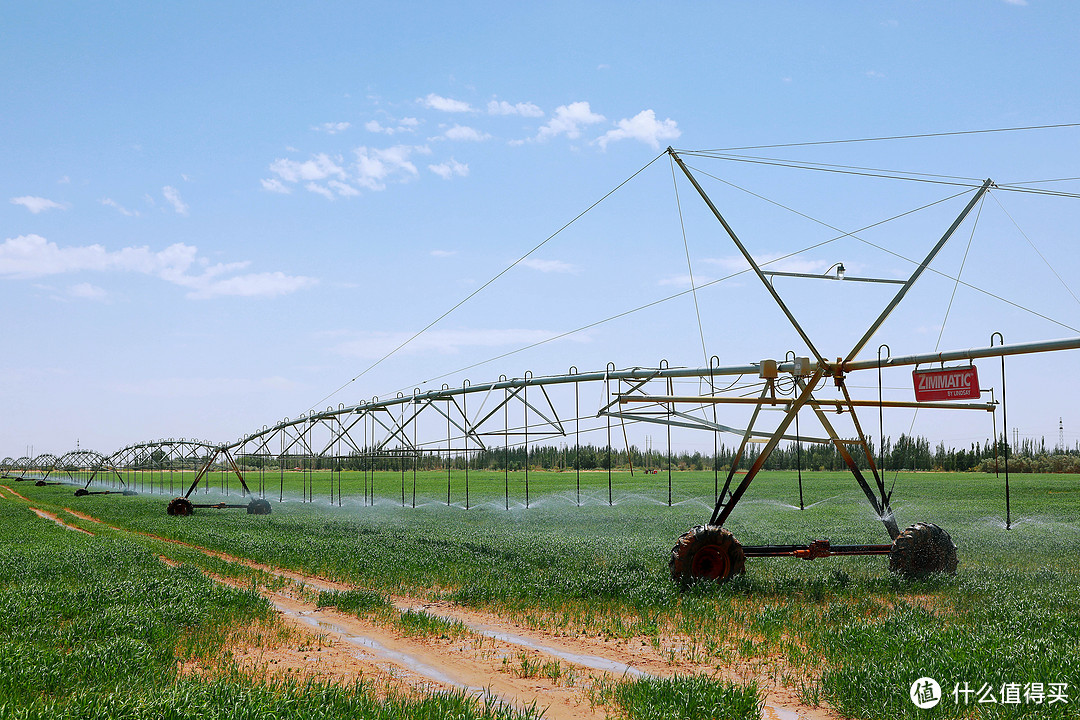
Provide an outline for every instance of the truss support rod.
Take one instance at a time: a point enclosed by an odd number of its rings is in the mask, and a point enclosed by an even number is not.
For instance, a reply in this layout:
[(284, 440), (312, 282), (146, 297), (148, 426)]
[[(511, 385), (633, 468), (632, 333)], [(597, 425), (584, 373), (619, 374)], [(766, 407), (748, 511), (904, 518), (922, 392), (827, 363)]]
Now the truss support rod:
[(821, 378), (823, 370), (819, 367), (806, 385), (795, 402), (787, 411), (783, 419), (754, 462), (747, 472), (743, 480), (732, 494), (730, 501), (724, 504), (722, 496), (718, 501), (710, 524), (722, 526), (741, 497), (759, 472), (794, 419), (800, 408), (812, 398), (812, 389)]
[[(823, 400), (815, 398), (807, 403), (810, 407), (833, 407), (839, 409), (849, 405), (857, 407), (880, 407), (934, 409), (972, 409), (993, 412), (996, 406), (994, 403), (909, 402), (905, 401), (886, 401), (880, 402), (869, 400)], [(741, 404), (790, 407), (794, 401), (786, 399), (742, 397), (738, 398), (707, 396), (642, 396), (638, 397), (619, 397), (620, 404), (640, 403), (665, 403), (720, 404)]]
[(183, 497), (188, 498), (195, 490), (199, 483), (212, 466), (217, 459), (221, 451), (220, 449), (214, 449), (213, 454), (209, 456), (207, 461), (200, 469), (188, 490)]
[[(1080, 336), (1054, 340), (995, 346), (885, 358), (880, 364), (883, 368), (931, 363), (941, 363), (959, 360), (971, 360), (992, 357), (998, 357), (1075, 349), (1080, 349)], [(851, 372), (857, 370), (878, 368), (879, 363), (877, 359), (845, 364), (845, 372)]]
[(677, 153), (670, 146), (667, 151), (687, 177), (751, 267), (795, 329), (822, 366), (826, 366), (827, 362), (814, 345), (756, 262), (692, 174)]
[[(835, 447), (847, 465), (875, 511), (894, 541), (899, 534), (899, 530), (896, 520), (888, 503), (888, 499), (884, 497), (879, 501), (849, 452), (840, 439), (833, 426), (823, 411), (819, 408), (813, 408), (815, 413), (827, 433), (833, 438)], [(805, 387), (812, 388), (813, 382)], [(804, 384), (799, 381), (800, 388)]]
[[(728, 496), (731, 483), (743, 455), (753, 433), (753, 429), (755, 425), (761, 409), (761, 405), (757, 405), (754, 409), (740, 444), (735, 453), (722, 490), (715, 499), (716, 505), (709, 525), (716, 524), (716, 519), (725, 507), (724, 498)], [(761, 398), (765, 398), (773, 388), (772, 381), (768, 381), (762, 389)]]
[(250, 495), (252, 494), (245, 481), (245, 479), (240, 469), (228, 449), (222, 451), (240, 482), (244, 492), (244, 496)]
[(988, 177), (971, 200), (903, 286), (898, 291), (894, 297), (845, 358), (844, 363), (852, 361), (876, 332), (922, 274), (951, 237), (955, 231), (994, 182)]

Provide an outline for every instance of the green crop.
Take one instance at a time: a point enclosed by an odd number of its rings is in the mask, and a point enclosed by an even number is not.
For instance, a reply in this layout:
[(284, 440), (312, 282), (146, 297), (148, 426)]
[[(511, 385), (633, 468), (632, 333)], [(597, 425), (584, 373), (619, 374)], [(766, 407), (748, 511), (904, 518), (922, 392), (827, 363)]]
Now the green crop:
[[(961, 550), (958, 576), (909, 581), (889, 573), (883, 557), (830, 558), (812, 562), (783, 558), (750, 559), (746, 574), (722, 586), (704, 582), (681, 594), (668, 577), (667, 556), (677, 536), (710, 515), (713, 473), (674, 473), (673, 507), (667, 505), (667, 476), (613, 473), (613, 505), (607, 505), (607, 473), (583, 473), (582, 508), (577, 506), (575, 473), (530, 473), (530, 509), (522, 503), (523, 473), (511, 473), (512, 507), (507, 512), (499, 483), (470, 486), (470, 511), (458, 499), (459, 471), (453, 471), (451, 507), (445, 504), (446, 475), (418, 473), (417, 508), (401, 507), (400, 473), (375, 473), (376, 504), (346, 476), (341, 508), (319, 487), (331, 474), (313, 473), (316, 502), (301, 502), (298, 483), (270, 516), (248, 516), (242, 511), (199, 510), (190, 519), (165, 516), (163, 496), (81, 498), (77, 507), (111, 523), (350, 583), (375, 596), (402, 594), (485, 609), (551, 631), (597, 635), (651, 645), (665, 659), (724, 667), (741, 658), (766, 663), (804, 698), (826, 702), (848, 715), (871, 718), (922, 717), (906, 695), (913, 680), (924, 675), (937, 678), (948, 694), (956, 683), (1068, 683), (1069, 704), (961, 707), (948, 696), (933, 712), (943, 717), (1069, 717), (1080, 704), (1080, 503), (1080, 483), (1075, 475), (1012, 475), (1012, 529), (1006, 531), (1003, 480), (975, 473), (902, 473), (897, 479), (893, 505), (902, 526), (923, 520), (944, 526)], [(836, 543), (886, 543), (889, 539), (849, 474), (803, 472), (805, 510), (800, 510), (795, 472), (776, 472), (760, 476), (726, 524), (743, 544), (798, 543), (825, 537)], [(68, 489), (26, 488), (35, 498), (55, 497)]]

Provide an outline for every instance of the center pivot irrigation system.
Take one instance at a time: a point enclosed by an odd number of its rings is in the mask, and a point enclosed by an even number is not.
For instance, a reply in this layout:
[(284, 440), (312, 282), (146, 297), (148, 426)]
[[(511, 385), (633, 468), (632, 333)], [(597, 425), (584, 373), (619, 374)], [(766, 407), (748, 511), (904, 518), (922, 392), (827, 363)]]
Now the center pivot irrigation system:
[[(572, 441), (579, 454), (583, 419), (588, 433), (607, 430), (608, 499), (611, 503), (610, 456), (613, 428), (625, 438), (627, 424), (650, 423), (667, 427), (669, 447), (672, 427), (742, 438), (722, 485), (715, 467), (715, 506), (708, 521), (684, 533), (669, 554), (671, 578), (684, 586), (702, 578), (722, 582), (744, 570), (746, 557), (784, 556), (811, 559), (837, 555), (889, 555), (891, 570), (910, 575), (956, 571), (958, 550), (945, 530), (923, 521), (901, 530), (892, 508), (893, 488), (887, 487), (882, 460), (876, 460), (858, 413), (867, 409), (899, 408), (996, 412), (998, 401), (982, 402), (973, 360), (1002, 357), (1002, 406), (1004, 415), (1004, 356), (1080, 348), (1080, 337), (1007, 345), (997, 332), (985, 347), (893, 357), (879, 346), (876, 360), (855, 360), (994, 183), (987, 178), (907, 280), (845, 276), (842, 264), (835, 275), (763, 271), (674, 149), (665, 152), (686, 177), (804, 343), (810, 354), (724, 367), (714, 355), (708, 367), (617, 368), (611, 363), (602, 371), (545, 376), (501, 377), (496, 381), (406, 393), (287, 418), (226, 444), (172, 439), (133, 444), (107, 457), (89, 452), (2, 461), (4, 478), (48, 480), (52, 473), (85, 483), (76, 494), (89, 494), (92, 481), (111, 480), (117, 492), (133, 492), (122, 470), (142, 471), (164, 491), (166, 472), (171, 491), (176, 469), (196, 473), (186, 492), (169, 502), (168, 514), (186, 516), (198, 508), (246, 508), (250, 514), (270, 514), (268, 466), (275, 463), (281, 474), (282, 500), (286, 465), (303, 471), (316, 458), (340, 469), (342, 461), (359, 459), (366, 467), (400, 471), (401, 504), (416, 503), (416, 471), (428, 456), (465, 459), (464, 507), (470, 507), (468, 458), (482, 452), (504, 452), (546, 440)], [(804, 545), (742, 545), (724, 525), (781, 440), (833, 445), (888, 533), (889, 543), (870, 545), (834, 545), (823, 539)], [(817, 347), (770, 281), (777, 275), (897, 285), (895, 294), (847, 354), (830, 360)], [(214, 471), (237, 476), (248, 503), (196, 503), (199, 486), (207, 487)], [(914, 365), (915, 401), (884, 401), (881, 394), (881, 370)], [(853, 399), (847, 380), (853, 373), (876, 369), (879, 389), (876, 399)], [(720, 424), (717, 409), (727, 405), (753, 406), (744, 429)], [(821, 424), (821, 437), (804, 436), (798, 429), (799, 412), (805, 409)], [(849, 416), (853, 436), (843, 438), (826, 411)], [(757, 375), (761, 391), (755, 397), (729, 378)], [(739, 465), (751, 442), (761, 449), (737, 483)], [(765, 407), (783, 412), (776, 427), (761, 429)], [(582, 399), (601, 396), (598, 411), (582, 413)], [(305, 472), (304, 500), (314, 493), (314, 477)], [(525, 507), (530, 504), (528, 461), (523, 482)], [(365, 471), (365, 502), (376, 497), (373, 471), (369, 496)], [(341, 473), (337, 473), (336, 501), (342, 504)], [(575, 454), (579, 505), (581, 467)], [(506, 475), (506, 508), (510, 507), (510, 483)], [(1008, 509), (1008, 459), (1006, 446), (1005, 478)], [(335, 501), (335, 480), (330, 480), (330, 501)], [(446, 502), (452, 502), (448, 468)], [(933, 364), (940, 369), (919, 371), (918, 366)], [(257, 474), (254, 493), (247, 483)]]

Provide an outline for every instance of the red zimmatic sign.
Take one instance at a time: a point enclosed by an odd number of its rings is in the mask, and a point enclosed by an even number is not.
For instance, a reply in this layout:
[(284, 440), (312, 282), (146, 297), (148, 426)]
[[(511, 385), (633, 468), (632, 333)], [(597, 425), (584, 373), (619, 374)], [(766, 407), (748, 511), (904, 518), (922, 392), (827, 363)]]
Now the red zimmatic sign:
[(935, 370), (913, 371), (913, 379), (916, 402), (942, 401), (964, 399), (979, 399), (980, 393), (976, 368), (972, 366), (950, 368)]

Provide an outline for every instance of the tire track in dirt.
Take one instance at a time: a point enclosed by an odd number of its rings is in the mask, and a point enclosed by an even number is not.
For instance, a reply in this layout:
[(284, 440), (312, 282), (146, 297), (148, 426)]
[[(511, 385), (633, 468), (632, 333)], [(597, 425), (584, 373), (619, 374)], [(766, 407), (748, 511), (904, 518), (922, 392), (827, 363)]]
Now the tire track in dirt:
[[(273, 662), (319, 677), (345, 681), (360, 676), (386, 677), (398, 685), (405, 685), (414, 690), (462, 690), (476, 697), (522, 709), (534, 706), (543, 710), (545, 717), (554, 720), (586, 719), (599, 720), (606, 716), (602, 709), (592, 708), (580, 688), (562, 686), (537, 678), (516, 678), (499, 671), (503, 658), (508, 656), (508, 649), (491, 642), (473, 646), (473, 640), (447, 643), (406, 638), (386, 627), (333, 609), (320, 608), (281, 592), (263, 588), (258, 592), (271, 603), (286, 622), (306, 635), (314, 634), (318, 639), (319, 650), (278, 650), (272, 653)], [(216, 581), (240, 589), (250, 589), (250, 585), (202, 571)], [(163, 562), (175, 567), (177, 562), (162, 557)]]
[(2, 488), (14, 496), (28, 503), (30, 502), (29, 500), (14, 490), (10, 487), (5, 484)]
[(94, 533), (84, 529), (64, 522), (58, 516), (30, 505), (30, 510), (37, 514), (40, 518), (52, 521), (65, 529), (82, 533), (94, 537)]
[[(494, 687), (493, 680), (505, 680), (506, 673), (500, 669), (503, 657), (513, 657), (525, 652), (539, 660), (545, 658), (561, 661), (589, 671), (634, 677), (652, 676), (664, 677), (691, 672), (716, 673), (716, 666), (674, 666), (645, 643), (633, 642), (618, 643), (590, 637), (570, 637), (531, 629), (496, 615), (443, 602), (432, 602), (408, 596), (391, 596), (392, 605), (399, 611), (420, 611), (450, 621), (460, 622), (472, 632), (487, 638), (490, 646), (500, 648), (500, 661), (481, 674), (466, 662), (465, 652), (459, 649), (450, 655), (434, 651), (431, 645), (407, 640), (379, 626), (327, 608), (320, 608), (280, 592), (266, 589), (263, 593), (285, 617), (302, 627), (332, 636), (337, 643), (346, 642), (349, 636), (373, 638), (378, 644), (414, 658), (403, 663), (386, 662), (401, 667), (413, 662), (417, 665), (460, 668), (470, 680), (463, 680), (456, 687)], [(111, 525), (89, 515), (64, 508), (66, 512), (80, 519), (101, 524), (120, 532), (133, 534), (188, 548), (218, 559), (270, 574), (314, 591), (345, 591), (363, 589), (355, 585), (268, 565), (175, 539)], [(763, 714), (764, 720), (831, 720), (838, 717), (826, 708), (802, 706), (793, 690), (750, 671), (730, 670), (722, 674), (725, 679), (740, 682), (756, 680), (766, 696)], [(538, 707), (549, 707), (548, 718), (588, 717), (596, 712), (583, 697), (568, 707), (563, 703), (557, 708), (538, 696), (541, 689), (550, 697), (555, 687), (539, 688), (540, 678), (531, 678), (532, 694), (512, 684), (504, 689), (507, 699), (524, 706), (535, 700)], [(215, 577), (220, 581), (250, 590), (250, 585)]]

